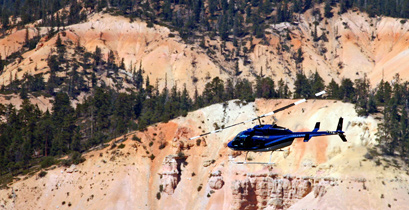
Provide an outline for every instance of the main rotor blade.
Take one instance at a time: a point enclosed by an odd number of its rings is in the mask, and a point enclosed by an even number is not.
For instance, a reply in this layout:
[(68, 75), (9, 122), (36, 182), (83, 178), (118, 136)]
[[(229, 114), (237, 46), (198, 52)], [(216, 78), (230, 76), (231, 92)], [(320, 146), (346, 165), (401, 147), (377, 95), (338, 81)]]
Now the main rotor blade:
[[(293, 103), (280, 108), (268, 113), (262, 115), (249, 120), (233, 124), (225, 127), (221, 129), (216, 130), (209, 132), (201, 134), (201, 135), (190, 138), (188, 139), (191, 140), (207, 135), (220, 132), (228, 128), (229, 128), (242, 124), (260, 119), (265, 117), (270, 116), (276, 113), (284, 110), (296, 105), (303, 103), (307, 101), (307, 99), (303, 98), (305, 99), (302, 99)], [(322, 91), (314, 95), (318, 97), (326, 93), (326, 91)]]

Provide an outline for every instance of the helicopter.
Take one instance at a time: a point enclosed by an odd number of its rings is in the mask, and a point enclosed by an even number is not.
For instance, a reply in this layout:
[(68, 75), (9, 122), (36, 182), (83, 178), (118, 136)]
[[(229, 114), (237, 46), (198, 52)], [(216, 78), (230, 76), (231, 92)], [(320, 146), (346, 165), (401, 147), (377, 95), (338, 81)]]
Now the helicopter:
[[(260, 118), (270, 116), (276, 113), (305, 102), (308, 100), (304, 98), (298, 101), (252, 119), (234, 124), (223, 128), (196, 136), (189, 139), (192, 140), (203, 136), (220, 132), (224, 130), (238, 125), (257, 120), (259, 121), (259, 125), (257, 125), (252, 128), (239, 132), (227, 145), (230, 149), (238, 151), (246, 151), (245, 162), (237, 162), (233, 161), (233, 163), (240, 164), (271, 164), (271, 156), (273, 151), (279, 150), (292, 144), (295, 138), (303, 138), (306, 143), (313, 137), (331, 135), (338, 135), (343, 142), (348, 142), (343, 131), (342, 132), (343, 118), (340, 117), (335, 131), (319, 131), (320, 122), (317, 122), (313, 130), (309, 132), (294, 132), (286, 128), (273, 124), (261, 124)], [(247, 162), (247, 155), (249, 151), (256, 152), (265, 152), (270, 151), (270, 160), (268, 163), (256, 162)], [(326, 93), (325, 91), (322, 91), (314, 95), (318, 97)]]

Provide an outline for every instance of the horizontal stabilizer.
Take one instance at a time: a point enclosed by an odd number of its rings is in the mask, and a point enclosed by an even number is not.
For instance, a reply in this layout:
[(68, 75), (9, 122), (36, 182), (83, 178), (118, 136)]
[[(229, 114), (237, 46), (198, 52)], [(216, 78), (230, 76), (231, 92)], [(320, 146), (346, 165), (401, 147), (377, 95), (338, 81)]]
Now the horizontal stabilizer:
[(302, 141), (307, 142), (311, 139), (311, 136), (308, 134), (306, 134), (304, 140)]
[(347, 142), (347, 140), (344, 134), (342, 133), (337, 134), (339, 135), (343, 142)]

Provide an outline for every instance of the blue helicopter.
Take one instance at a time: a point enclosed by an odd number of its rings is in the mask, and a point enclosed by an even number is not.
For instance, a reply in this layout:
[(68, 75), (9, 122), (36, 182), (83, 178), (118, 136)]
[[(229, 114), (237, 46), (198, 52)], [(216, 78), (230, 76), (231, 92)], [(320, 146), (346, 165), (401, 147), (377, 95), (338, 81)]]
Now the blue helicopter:
[[(266, 117), (307, 101), (305, 98), (296, 102), (255, 118), (228, 126), (211, 132), (205, 133), (195, 137), (190, 138), (190, 140), (195, 139), (210, 134), (216, 133), (229, 128), (242, 124), (256, 120), (260, 121), (258, 125), (241, 132), (237, 135), (227, 145), (230, 149), (240, 151), (246, 151), (245, 162), (233, 162), (237, 164), (265, 164), (267, 163), (253, 162), (247, 162), (247, 155), (249, 151), (258, 152), (263, 152), (270, 151), (270, 161), (266, 164), (271, 164), (271, 155), (273, 151), (279, 150), (292, 144), (295, 138), (304, 138), (304, 142), (308, 142), (313, 137), (331, 135), (339, 135), (342, 141), (346, 142), (347, 140), (342, 130), (343, 118), (340, 118), (337, 127), (335, 131), (319, 131), (320, 122), (317, 122), (314, 128), (311, 132), (293, 132), (287, 128), (281, 127), (275, 124), (269, 125), (265, 125), (261, 124), (260, 118)], [(322, 96), (326, 91), (322, 91), (314, 95), (316, 96)]]

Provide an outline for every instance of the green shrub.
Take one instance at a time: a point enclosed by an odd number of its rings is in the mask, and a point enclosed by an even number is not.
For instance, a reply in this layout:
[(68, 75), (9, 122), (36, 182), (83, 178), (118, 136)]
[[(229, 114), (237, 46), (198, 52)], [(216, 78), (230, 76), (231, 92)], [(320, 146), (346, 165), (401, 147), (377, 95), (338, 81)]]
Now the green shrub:
[(73, 164), (77, 164), (76, 165), (85, 161), (85, 158), (81, 156), (83, 155), (80, 153), (75, 151), (75, 152), (72, 153), (72, 155), (71, 159)]
[(118, 147), (118, 149), (122, 149), (126, 146), (125, 145), (121, 143)]
[(141, 143), (141, 139), (139, 138), (135, 135), (133, 135), (132, 140), (137, 141)]
[(50, 156), (46, 156), (48, 157), (44, 157), (40, 164), (41, 166), (41, 168), (47, 168), (51, 166), (57, 162), (55, 161), (54, 157)]
[(160, 144), (159, 147), (160, 150), (164, 149), (167, 145), (167, 142), (164, 142)]
[(85, 161), (85, 159), (86, 158), (82, 157), (82, 154), (76, 151), (75, 151), (73, 152), (72, 152), (70, 156), (71, 156), (71, 157), (65, 160), (63, 160), (61, 161), (62, 165), (63, 165), (67, 167), (68, 167), (73, 164), (75, 164), (76, 165)]
[(40, 178), (45, 177), (47, 173), (46, 171), (42, 171), (38, 174)]
[(184, 158), (185, 156), (185, 155), (181, 150), (178, 154), (179, 159), (180, 158)]

